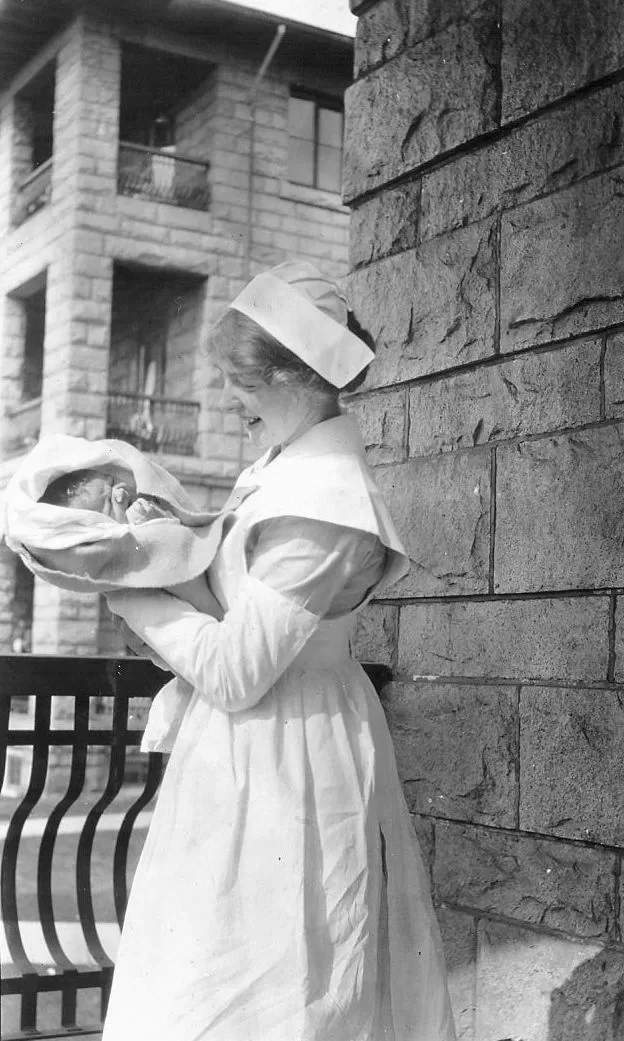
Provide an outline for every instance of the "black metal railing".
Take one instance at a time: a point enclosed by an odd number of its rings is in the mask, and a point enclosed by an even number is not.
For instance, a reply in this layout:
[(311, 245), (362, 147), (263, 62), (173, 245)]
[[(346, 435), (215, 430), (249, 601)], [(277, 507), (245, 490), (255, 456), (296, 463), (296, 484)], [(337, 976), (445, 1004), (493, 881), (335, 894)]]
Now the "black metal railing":
[[(3, 1037), (60, 1036), (101, 1029), (113, 968), (97, 913), (108, 894), (107, 930), (118, 933), (123, 921), (128, 889), (128, 854), (138, 817), (156, 795), (162, 771), (162, 755), (145, 755), (144, 783), (127, 788), (128, 765), (141, 740), (128, 711), (134, 698), (150, 697), (163, 683), (163, 674), (144, 659), (71, 658), (13, 655), (0, 657), (0, 779), (4, 782), (8, 756), (25, 755), (28, 775), (21, 798), (1, 799), (0, 822), (4, 833), (0, 885), (4, 938), (2, 983)], [(11, 700), (35, 692), (31, 727), (11, 716)], [(59, 901), (62, 908), (75, 907), (71, 923), (60, 923), (54, 907)], [(93, 854), (97, 840), (102, 847), (102, 827), (110, 836), (97, 854), (97, 880)], [(61, 856), (61, 867), (54, 871), (55, 852)], [(68, 828), (76, 839), (69, 845)], [(38, 936), (33, 950), (33, 928)]]
[(132, 393), (112, 392), (108, 394), (107, 417), (107, 437), (117, 438), (131, 443), (140, 450), (181, 455), (195, 455), (200, 407), (199, 402), (151, 397)]
[(5, 448), (6, 453), (10, 455), (25, 451), (34, 446), (40, 436), (41, 418), (41, 398), (39, 397), (11, 408), (8, 412), (8, 417), (10, 421), (9, 431)]
[(14, 214), (14, 224), (19, 225), (49, 202), (51, 193), (51, 179), (53, 160), (51, 156), (46, 162), (42, 163), (23, 180), (19, 187)]
[[(3, 1037), (7, 1041), (26, 1038), (99, 1037), (111, 983), (114, 957), (104, 933), (103, 917), (117, 938), (124, 918), (131, 873), (143, 843), (146, 811), (158, 791), (163, 768), (162, 755), (141, 756), (145, 766), (141, 784), (126, 785), (141, 735), (135, 717), (137, 707), (156, 692), (164, 682), (163, 673), (143, 658), (51, 657), (32, 655), (0, 655), (0, 786), (4, 785), (8, 756), (24, 754), (28, 762), (21, 797), (0, 797), (0, 825), (5, 836), (0, 875), (0, 892), (5, 939), (2, 971)], [(34, 706), (29, 727), (11, 713), (11, 700), (29, 695)], [(391, 675), (385, 666), (364, 665), (378, 691)], [(38, 946), (35, 952), (27, 932), (37, 929)], [(75, 908), (73, 922), (64, 921), (70, 901)], [(77, 936), (83, 954), (75, 954)]]
[(150, 199), (199, 210), (208, 210), (210, 203), (210, 189), (208, 177), (210, 164), (206, 161), (179, 154), (173, 150), (151, 148), (128, 142), (120, 142), (118, 164), (118, 194)]

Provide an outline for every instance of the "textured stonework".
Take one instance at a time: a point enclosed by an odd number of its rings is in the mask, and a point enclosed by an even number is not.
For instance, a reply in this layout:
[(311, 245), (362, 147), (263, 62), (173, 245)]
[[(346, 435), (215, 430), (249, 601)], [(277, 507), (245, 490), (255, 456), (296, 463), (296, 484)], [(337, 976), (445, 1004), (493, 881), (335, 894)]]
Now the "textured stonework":
[(615, 858), (612, 852), (588, 849), (575, 844), (544, 840), (497, 830), (439, 823), (436, 827), (434, 878), (437, 896), (442, 903), (505, 917), (590, 939), (614, 938), (615, 914)]
[(345, 97), (346, 111), (345, 163), (343, 190), (347, 201), (463, 143), (471, 138), (494, 128), (496, 121), (496, 77), (493, 32), (497, 13), (492, 5), (487, 5), (471, 19), (450, 25), (437, 34), (400, 53), (379, 72), (374, 71), (350, 87)]
[(557, 1001), (557, 994), (568, 994), (575, 1005), (580, 996), (575, 990), (575, 982), (584, 972), (600, 974), (602, 962), (608, 959), (599, 947), (535, 932), (507, 924), (484, 920), (479, 923), (478, 936), (476, 1039), (480, 1041), (499, 1041), (509, 1039), (522, 1039), (528, 1041), (564, 1041), (586, 1041), (616, 1041), (617, 1035), (594, 1033), (591, 1026), (591, 1004), (580, 1002), (576, 1007), (576, 1033), (564, 1034), (559, 1032), (561, 1017)]
[(604, 362), (605, 412), (607, 418), (624, 418), (624, 335), (620, 333), (608, 338), (607, 343)]
[(565, 981), (555, 988), (551, 994), (548, 1041), (618, 1041), (622, 1037), (624, 981), (624, 953), (620, 950), (599, 950), (593, 958), (583, 961)]
[(497, 449), (497, 513), (495, 555), (495, 589), (498, 593), (615, 586), (624, 585), (624, 532), (622, 526), (622, 503), (624, 496), (624, 431), (618, 426), (610, 426)]
[(398, 625), (398, 607), (391, 605), (384, 605), (372, 603), (358, 613), (353, 643), (353, 652), (359, 661), (380, 663), (390, 666), (394, 663), (396, 653), (397, 629)]
[(394, 383), (492, 355), (495, 347), (495, 231), (493, 223), (488, 221), (455, 231), (415, 250), (408, 250), (356, 271), (348, 277), (347, 284), (352, 306), (362, 326), (370, 332), (377, 344), (375, 365), (371, 367), (367, 385), (372, 387)]
[(520, 768), (522, 780), (520, 800), (520, 825), (523, 830), (614, 845), (624, 845), (624, 744), (621, 738), (624, 726), (624, 700), (620, 690), (590, 689), (565, 689), (554, 687), (526, 687), (521, 690), (520, 709)]
[(356, 267), (395, 253), (399, 253), (415, 247), (418, 243), (419, 218), (421, 202), (420, 197), (420, 181), (416, 180), (399, 185), (362, 202), (351, 214), (350, 265)]
[(624, 256), (621, 245), (624, 228), (624, 204), (622, 171), (614, 171), (512, 211), (503, 217), (501, 232), (501, 350), (507, 351), (586, 332), (593, 328), (624, 321)]
[(624, 27), (620, 0), (594, 0), (590, 3), (576, 0), (560, 0), (555, 4), (542, 3), (538, 5), (532, 0), (503, 0), (502, 11), (503, 38), (502, 59), (503, 120), (515, 119), (573, 91), (622, 67), (624, 63)]
[(487, 592), (488, 583), (490, 505), (490, 464), (489, 451), (473, 455), (450, 454), (441, 459), (420, 459), (400, 465), (379, 468), (376, 477), (388, 504), (411, 563), (410, 573), (393, 588), (393, 595), (397, 596)]
[(621, 131), (621, 115), (624, 104), (624, 84), (617, 83), (596, 94), (573, 100), (565, 107), (547, 111), (498, 140), (487, 143), (425, 174), (422, 180), (422, 211), (420, 221), (420, 235), (423, 240), (489, 216), (499, 207), (509, 209), (547, 193), (568, 187), (582, 178), (624, 161), (624, 136)]
[(614, 679), (616, 683), (624, 684), (624, 597), (618, 596), (615, 600), (614, 665)]
[(390, 642), (381, 626), (377, 652), (393, 665), (393, 683), (383, 694), (410, 807), (433, 822), (435, 894), (449, 960), (451, 993), (461, 1041), (620, 1041), (624, 1036), (623, 742), (624, 628), (624, 384), (624, 5), (619, 0), (351, 0), (360, 15), (356, 45), (356, 81), (347, 98), (346, 196), (352, 204), (349, 287), (357, 314), (379, 342), (377, 360), (357, 398), (369, 457), (413, 563), (408, 578), (384, 594), (383, 611), (399, 607)]
[(407, 456), (406, 435), (407, 422), (406, 395), (404, 388), (394, 392), (377, 394), (373, 397), (355, 399), (349, 407), (355, 416), (366, 448), (368, 461), (372, 465), (403, 461)]
[(484, 676), (490, 678), (606, 682), (609, 662), (609, 597), (579, 597), (508, 600), (462, 603), (434, 603), (406, 605), (401, 608), (400, 631), (398, 647), (398, 668), (401, 675), (411, 672), (423, 675), (456, 676)]
[(517, 780), (517, 693), (514, 687), (393, 683), (385, 690), (383, 700), (395, 746), (399, 771), (410, 809), (422, 814), (511, 827), (516, 824)]
[(550, 431), (599, 420), (601, 416), (600, 368), (602, 345), (600, 338), (575, 343), (557, 351), (529, 354), (494, 366), (482, 367), (448, 378), (413, 386), (410, 390), (409, 452), (411, 456), (427, 454)]

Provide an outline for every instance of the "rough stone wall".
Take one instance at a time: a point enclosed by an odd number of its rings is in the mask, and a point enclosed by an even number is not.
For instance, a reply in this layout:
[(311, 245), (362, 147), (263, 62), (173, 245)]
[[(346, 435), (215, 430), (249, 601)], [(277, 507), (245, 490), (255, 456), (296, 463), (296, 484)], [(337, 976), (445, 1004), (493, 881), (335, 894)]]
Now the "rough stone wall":
[(390, 663), (395, 675), (384, 697), (406, 793), (427, 855), (447, 949), (460, 1037), (466, 1041), (613, 1041), (624, 1036), (624, 955), (620, 881), (624, 848), (624, 644), (621, 593), (624, 582), (624, 428), (624, 255), (621, 245), (624, 226), (624, 8), (618, 0), (555, 0), (351, 0), (358, 17), (355, 82), (347, 96), (345, 196), (352, 206), (350, 294), (359, 318), (378, 340), (378, 359), (355, 405), (375, 468), (412, 560), (411, 574), (361, 620), (359, 655)]

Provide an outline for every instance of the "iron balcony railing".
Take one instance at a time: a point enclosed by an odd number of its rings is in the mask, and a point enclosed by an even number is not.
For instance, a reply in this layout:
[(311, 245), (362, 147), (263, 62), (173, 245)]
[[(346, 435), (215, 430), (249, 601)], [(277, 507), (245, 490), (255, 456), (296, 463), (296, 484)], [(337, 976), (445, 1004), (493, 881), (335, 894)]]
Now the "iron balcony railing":
[(19, 186), (14, 215), (14, 224), (19, 225), (49, 202), (51, 193), (51, 177), (53, 160), (51, 156), (47, 161), (41, 164), (26, 177)]
[(118, 194), (154, 200), (199, 210), (208, 210), (210, 203), (210, 188), (208, 178), (210, 164), (206, 161), (179, 154), (173, 150), (152, 148), (128, 142), (120, 142), (118, 164)]
[[(163, 673), (143, 659), (73, 658), (16, 655), (0, 657), (0, 779), (13, 797), (0, 799), (3, 848), (0, 881), (3, 929), (2, 972), (3, 1038), (48, 1037), (100, 1031), (112, 975), (114, 951), (127, 900), (129, 850), (144, 838), (145, 811), (158, 789), (162, 770), (162, 755), (141, 756), (145, 765), (142, 782), (138, 786), (135, 761), (141, 732), (133, 727), (138, 695), (149, 698), (163, 682)], [(30, 725), (10, 710), (12, 699), (30, 695), (33, 706)], [(26, 763), (21, 785), (17, 783), (16, 758)]]
[(151, 397), (134, 393), (112, 392), (108, 394), (107, 417), (107, 436), (129, 442), (140, 450), (181, 455), (195, 455), (200, 407), (199, 402)]
[[(3, 1039), (99, 1037), (111, 982), (116, 945), (123, 921), (132, 871), (144, 840), (152, 803), (159, 786), (163, 768), (163, 755), (138, 753), (144, 766), (137, 777), (138, 716), (164, 681), (163, 673), (146, 660), (135, 658), (88, 658), (9, 655), (0, 657), (0, 784), (5, 792), (7, 774), (11, 774), (10, 797), (0, 796), (0, 826), (4, 839), (0, 877), (3, 930), (1, 983)], [(28, 721), (11, 711), (11, 701), (29, 695), (33, 707)], [(368, 673), (378, 690), (390, 675), (384, 666), (366, 665)], [(11, 768), (11, 758), (22, 756), (25, 764), (21, 786)]]

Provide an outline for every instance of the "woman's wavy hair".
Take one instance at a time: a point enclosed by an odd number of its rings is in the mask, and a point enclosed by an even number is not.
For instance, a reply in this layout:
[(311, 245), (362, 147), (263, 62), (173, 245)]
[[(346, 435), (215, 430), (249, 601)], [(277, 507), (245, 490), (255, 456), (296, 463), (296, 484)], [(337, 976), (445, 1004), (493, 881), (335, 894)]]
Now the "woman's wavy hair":
[[(270, 385), (280, 384), (294, 387), (305, 387), (325, 397), (335, 397), (343, 393), (352, 393), (362, 385), (366, 376), (366, 369), (339, 391), (251, 318), (231, 307), (217, 321), (208, 338), (208, 348), (216, 359), (226, 361), (235, 373), (234, 380), (257, 380)], [(371, 336), (358, 322), (353, 312), (349, 311), (347, 325), (350, 331), (361, 338), (371, 350), (375, 351), (375, 344)]]

